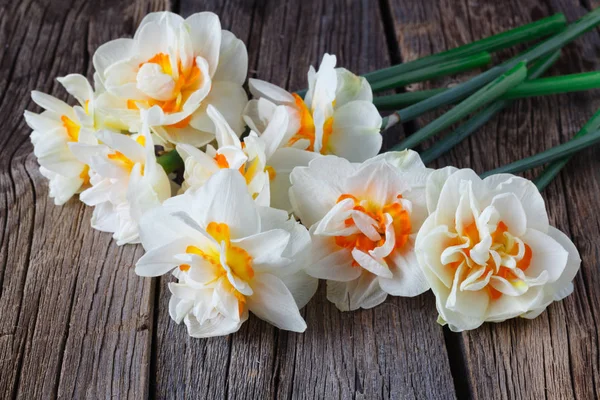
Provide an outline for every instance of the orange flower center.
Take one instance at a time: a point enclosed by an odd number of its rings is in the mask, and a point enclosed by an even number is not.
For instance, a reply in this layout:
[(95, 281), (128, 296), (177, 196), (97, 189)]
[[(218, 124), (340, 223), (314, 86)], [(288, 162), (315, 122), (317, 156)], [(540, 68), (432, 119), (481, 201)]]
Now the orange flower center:
[[(130, 109), (139, 109), (137, 103), (145, 103), (149, 107), (157, 105), (166, 113), (175, 113), (181, 111), (185, 103), (192, 93), (201, 87), (203, 80), (202, 73), (194, 61), (191, 68), (187, 71), (184, 71), (180, 61), (178, 61), (177, 68), (177, 77), (172, 99), (168, 100), (159, 100), (153, 99), (146, 101), (141, 101), (134, 99), (129, 99), (126, 106)], [(151, 63), (159, 65), (165, 74), (174, 76), (174, 72), (171, 63), (169, 54), (159, 53), (147, 61), (140, 64), (140, 69), (144, 64)], [(174, 124), (167, 126), (175, 128), (186, 128), (191, 120), (191, 115)]]
[[(513, 236), (509, 233), (507, 225), (501, 220), (497, 226), (496, 230), (492, 235), (492, 244), (491, 248), (498, 252), (500, 256), (517, 256), (519, 251), (519, 247)], [(462, 244), (469, 243), (468, 248), (464, 252), (467, 257), (470, 257), (470, 253), (472, 249), (480, 240), (479, 232), (475, 222), (473, 222), (464, 228), (463, 236), (459, 236), (458, 240), (456, 244)], [(504, 266), (496, 266), (491, 257), (482, 276), (487, 276), (491, 271), (493, 275), (503, 278), (512, 283), (517, 283), (522, 280), (514, 273), (512, 269)], [(516, 263), (516, 267), (523, 271), (527, 270), (530, 265), (532, 257), (532, 251), (529, 245), (524, 244), (525, 249), (523, 257)], [(485, 289), (492, 300), (499, 298), (504, 294), (488, 284)], [(457, 261), (447, 265), (455, 271), (463, 261)], [(464, 275), (468, 274), (468, 270), (466, 270)]]
[[(210, 222), (205, 231), (219, 243), (224, 245), (226, 263), (232, 274), (246, 282), (252, 280), (254, 276), (254, 271), (252, 267), (252, 258), (246, 250), (231, 243), (230, 230), (227, 224), (222, 223)], [(206, 284), (210, 284), (215, 282), (224, 277), (223, 282), (225, 286), (238, 300), (240, 307), (240, 316), (243, 311), (243, 307), (246, 301), (245, 296), (234, 288), (227, 278), (227, 272), (221, 263), (221, 257), (220, 250), (216, 248), (201, 249), (195, 246), (188, 246), (186, 250), (187, 254), (195, 254), (208, 261), (214, 269), (215, 278)], [(192, 267), (187, 264), (182, 264), (178, 267), (183, 271), (187, 271)]]
[[(289, 141), (287, 145), (291, 146), (301, 140), (307, 140), (309, 144), (306, 150), (314, 152), (315, 151), (316, 131), (313, 117), (311, 112), (302, 98), (294, 92), (293, 94), (296, 106), (300, 114), (300, 128)], [(328, 154), (329, 140), (333, 130), (333, 117), (329, 117), (325, 122), (323, 126), (323, 132), (322, 143), (320, 151), (321, 154)]]
[[(365, 253), (383, 245), (386, 239), (385, 231), (386, 233), (385, 214), (389, 214), (392, 219), (392, 223), (395, 235), (395, 241), (394, 250), (403, 248), (407, 241), (412, 229), (409, 212), (403, 208), (401, 204), (396, 202), (385, 205), (381, 207), (368, 203), (364, 206), (361, 201), (351, 194), (343, 194), (338, 198), (337, 203), (347, 199), (353, 199), (355, 205), (352, 210), (363, 212), (377, 222), (376, 230), (382, 238), (377, 241), (373, 241), (362, 232), (346, 236), (336, 236), (335, 241), (338, 246), (349, 249), (357, 248)], [(345, 219), (345, 225), (349, 227), (355, 224), (352, 218)], [(353, 266), (359, 266), (354, 260)], [(398, 199), (403, 198), (399, 194)]]

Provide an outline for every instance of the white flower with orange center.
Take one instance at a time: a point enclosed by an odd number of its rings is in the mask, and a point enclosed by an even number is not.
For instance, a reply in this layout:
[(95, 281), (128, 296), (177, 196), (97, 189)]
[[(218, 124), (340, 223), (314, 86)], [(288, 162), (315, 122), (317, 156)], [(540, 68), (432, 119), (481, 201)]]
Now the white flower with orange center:
[(260, 137), (253, 131), (241, 141), (217, 109), (209, 105), (207, 109), (207, 113), (215, 125), (217, 148), (209, 144), (204, 151), (189, 145), (181, 144), (177, 146), (177, 150), (183, 159), (185, 167), (182, 191), (190, 189), (195, 190), (204, 185), (211, 176), (222, 169), (231, 169), (239, 171), (244, 178), (248, 187), (248, 191), (259, 205), (289, 210), (288, 192), (290, 187), (289, 175), (294, 167), (305, 165), (316, 156), (314, 153), (296, 149), (280, 147), (287, 128), (288, 120), (288, 114), (283, 106), (277, 107), (271, 120)]
[(172, 295), (170, 303), (170, 314), (177, 323), (184, 321), (191, 336), (202, 337), (224, 335), (237, 331), (250, 312), (280, 328), (300, 332), (307, 328), (299, 311), (310, 299), (316, 291), (318, 281), (304, 273), (305, 258), (309, 251), (310, 237), (306, 229), (282, 211), (258, 206), (247, 191), (245, 180), (237, 171), (225, 169), (216, 173), (200, 188), (169, 199), (160, 207), (145, 214), (141, 222), (141, 240), (147, 252), (136, 264), (136, 273), (142, 276), (160, 276), (172, 270), (178, 282), (168, 284)]
[(130, 136), (105, 130), (96, 132), (96, 136), (100, 144), (92, 145), (77, 143), (70, 143), (71, 151), (80, 161), (90, 165), (90, 186), (80, 194), (80, 200), (86, 204), (95, 207), (92, 218), (92, 227), (101, 231), (112, 232), (119, 245), (130, 243), (139, 243), (138, 221), (145, 212), (159, 205), (171, 195), (171, 184), (164, 170), (156, 161), (153, 143), (147, 125), (142, 128), (142, 133)]
[(137, 132), (141, 125), (140, 110), (156, 107), (160, 110), (160, 119), (152, 129), (167, 143), (187, 143), (198, 147), (209, 143), (214, 137), (214, 129), (206, 113), (206, 105), (213, 104), (224, 110), (226, 119), (238, 135), (243, 131), (242, 111), (247, 102), (247, 97), (242, 85), (246, 79), (248, 58), (245, 45), (230, 32), (222, 30), (218, 16), (209, 12), (193, 14), (185, 20), (178, 15), (168, 12), (150, 13), (143, 19), (133, 39), (117, 39), (100, 46), (93, 57), (97, 80), (103, 91), (98, 97), (98, 107), (103, 109), (107, 115), (122, 122), (121, 128)]
[(312, 259), (307, 271), (312, 276), (327, 280), (327, 297), (342, 311), (373, 307), (383, 302), (388, 294), (399, 296), (414, 296), (426, 291), (429, 287), (418, 265), (414, 251), (414, 243), (418, 230), (427, 216), (425, 200), (425, 182), (430, 171), (425, 167), (416, 152), (410, 151), (385, 153), (362, 164), (352, 164), (345, 159), (333, 156), (319, 157), (310, 162), (308, 167), (300, 167), (293, 170), (291, 176), (290, 199), (296, 214), (306, 226), (310, 226), (313, 243)]
[(382, 144), (382, 138), (380, 132), (382, 118), (372, 102), (372, 91), (366, 79), (357, 76), (342, 68), (335, 68), (336, 56), (325, 54), (318, 71), (311, 67), (308, 73), (309, 89), (304, 99), (268, 82), (255, 79), (249, 79), (250, 90), (255, 99), (250, 101), (244, 111), (244, 120), (255, 132), (262, 133), (271, 119), (277, 105), (285, 105), (289, 115), (289, 124), (284, 140), (286, 146), (301, 149), (326, 155), (331, 154), (343, 157), (353, 162), (362, 162), (378, 154)]
[(516, 317), (535, 318), (552, 302), (560, 300), (573, 291), (572, 281), (580, 266), (579, 253), (568, 237), (549, 224), (543, 199), (534, 184), (526, 179), (507, 174), (494, 175), (482, 180), (472, 170), (449, 167), (435, 172), (430, 176), (427, 186), (427, 204), (431, 213), (418, 235), (416, 245), (418, 260), (436, 297), (440, 323), (447, 324), (454, 331), (474, 329), (486, 321), (497, 322)]
[(85, 77), (76, 73), (57, 79), (80, 104), (73, 107), (54, 97), (37, 91), (32, 92), (32, 100), (45, 110), (40, 114), (25, 111), (24, 116), (27, 123), (32, 130), (31, 139), (34, 148), (34, 152), (40, 165), (40, 171), (49, 181), (50, 195), (57, 206), (65, 203), (74, 195), (89, 186), (89, 166), (81, 162), (74, 156), (69, 148), (69, 143), (82, 143), (93, 144), (97, 143), (94, 133), (94, 92)]

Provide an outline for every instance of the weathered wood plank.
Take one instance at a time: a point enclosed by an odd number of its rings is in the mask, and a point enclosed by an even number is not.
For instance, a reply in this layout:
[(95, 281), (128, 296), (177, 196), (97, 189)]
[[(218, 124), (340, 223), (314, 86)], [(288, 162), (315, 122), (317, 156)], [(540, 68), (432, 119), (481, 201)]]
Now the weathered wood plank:
[(142, 16), (151, 10), (167, 6), (165, 2), (137, 1), (126, 6), (119, 2), (65, 1), (4, 2), (0, 14), (1, 21), (0, 40), (11, 45), (3, 48), (0, 61), (0, 112), (3, 122), (0, 170), (2, 237), (0, 255), (1, 262), (0, 323), (0, 398), (106, 397), (115, 396), (142, 398), (147, 393), (152, 319), (152, 284), (135, 276), (131, 266), (141, 254), (141, 248), (134, 246), (116, 248), (109, 235), (93, 231), (88, 223), (92, 212), (74, 199), (63, 207), (55, 207), (47, 195), (47, 182), (40, 176), (28, 137), (30, 132), (22, 118), (23, 109), (35, 109), (29, 97), (30, 90), (37, 89), (66, 98), (64, 90), (58, 88), (54, 78), (71, 72), (90, 73), (91, 52), (101, 43), (111, 38), (131, 34)]
[[(171, 278), (162, 278), (160, 286), (155, 347), (156, 356), (154, 393), (157, 398), (173, 398), (192, 394), (200, 397), (275, 398), (454, 398), (454, 391), (442, 334), (435, 324), (434, 305), (431, 296), (412, 299), (394, 298), (373, 310), (342, 314), (326, 300), (323, 286), (303, 312), (308, 324), (308, 331), (301, 335), (278, 330), (252, 316), (239, 332), (227, 338), (211, 339), (188, 339), (184, 326), (177, 326), (170, 320), (167, 310), (169, 293), (165, 283)], [(251, 75), (293, 90), (305, 88), (308, 65), (317, 65), (325, 51), (338, 55), (338, 64), (360, 73), (390, 65), (390, 60), (381, 15), (377, 3), (370, 1), (279, 1), (251, 2), (233, 1), (205, 2), (182, 0), (180, 6), (183, 15), (208, 9), (220, 13), (224, 29), (230, 29), (246, 42), (249, 50)]]
[[(598, 218), (592, 211), (600, 195), (598, 191), (598, 150), (583, 152), (545, 192), (551, 223), (571, 236), (580, 250), (584, 263), (576, 281), (575, 293), (563, 302), (553, 305), (535, 321), (517, 320), (499, 324), (487, 324), (477, 330), (459, 335), (448, 332), (447, 337), (457, 347), (453, 363), (458, 392), (476, 398), (598, 398), (598, 296), (593, 289), (598, 285), (595, 275), (598, 263)], [(599, 105), (592, 94), (576, 94), (520, 101), (505, 111), (473, 136), (436, 162), (437, 166), (451, 165), (470, 167), (481, 172), (549, 148), (570, 138)], [(406, 13), (401, 10), (395, 14), (398, 28), (402, 55), (410, 60), (423, 54), (421, 48), (439, 50), (439, 43), (446, 43), (441, 49), (454, 47), (557, 12), (564, 12), (572, 21), (587, 11), (577, 1), (536, 2), (485, 2), (425, 1), (413, 3), (415, 18), (410, 18), (408, 27)], [(598, 34), (593, 32), (566, 48), (562, 58), (551, 72), (570, 73), (597, 69)], [(416, 124), (422, 126), (431, 120), (431, 115), (418, 120)], [(502, 52), (502, 56), (515, 54), (515, 50)], [(525, 176), (531, 178), (536, 175), (528, 171)]]

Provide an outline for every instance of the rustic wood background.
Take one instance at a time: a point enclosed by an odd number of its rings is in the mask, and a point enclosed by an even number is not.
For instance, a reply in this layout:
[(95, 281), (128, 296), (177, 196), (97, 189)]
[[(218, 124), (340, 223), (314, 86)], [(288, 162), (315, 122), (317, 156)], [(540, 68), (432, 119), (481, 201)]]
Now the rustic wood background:
[[(33, 88), (67, 98), (54, 78), (74, 71), (92, 76), (91, 54), (104, 41), (133, 34), (139, 21), (150, 11), (172, 10), (184, 16), (209, 9), (219, 14), (224, 25), (248, 44), (251, 74), (292, 90), (304, 88), (308, 65), (317, 64), (325, 51), (337, 54), (340, 65), (361, 73), (444, 50), (561, 11), (572, 21), (595, 6), (587, 0), (303, 0), (180, 0), (137, 0), (130, 2), (115, 0), (0, 0), (0, 227), (0, 398), (221, 398), (266, 399), (276, 398), (493, 399), (595, 399), (599, 397), (600, 249), (600, 148), (583, 152), (544, 192), (552, 222), (573, 238), (584, 260), (572, 297), (552, 306), (535, 321), (520, 320), (486, 325), (473, 332), (455, 334), (437, 325), (434, 299), (430, 292), (413, 299), (391, 298), (373, 310), (343, 313), (327, 302), (322, 288), (303, 311), (309, 327), (304, 335), (280, 331), (252, 316), (236, 335), (206, 340), (188, 338), (185, 327), (174, 324), (168, 316), (168, 278), (146, 279), (136, 276), (132, 267), (143, 251), (140, 246), (117, 247), (110, 236), (90, 229), (91, 210), (75, 200), (57, 208), (48, 197), (47, 183), (38, 171), (22, 110), (35, 108), (28, 94)], [(474, 136), (437, 162), (435, 166), (473, 167), (479, 173), (568, 140), (600, 105), (595, 92), (519, 101)], [(600, 37), (594, 30), (566, 48), (553, 73), (570, 73), (598, 69)], [(388, 133), (386, 147), (414, 131), (434, 116), (429, 116)], [(439, 86), (453, 81), (448, 79), (426, 85)], [(515, 53), (511, 49), (496, 56), (503, 57)]]

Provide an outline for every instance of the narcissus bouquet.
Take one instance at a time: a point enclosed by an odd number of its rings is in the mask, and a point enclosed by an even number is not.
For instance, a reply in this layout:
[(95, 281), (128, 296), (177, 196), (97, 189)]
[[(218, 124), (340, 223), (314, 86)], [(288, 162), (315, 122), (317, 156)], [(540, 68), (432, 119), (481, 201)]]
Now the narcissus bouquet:
[[(222, 27), (217, 15), (205, 11), (186, 18), (167, 12), (147, 14), (133, 37), (117, 39), (100, 46), (94, 55), (94, 88), (84, 76), (73, 74), (57, 79), (77, 102), (74, 106), (34, 90), (32, 100), (44, 110), (40, 114), (24, 111), (41, 174), (49, 180), (49, 194), (59, 206), (75, 196), (94, 209), (91, 224), (94, 229), (112, 233), (117, 245), (141, 243), (146, 251), (134, 268), (139, 276), (154, 277), (171, 273), (169, 313), (177, 323), (184, 322), (191, 337), (209, 337), (237, 332), (250, 313), (282, 329), (303, 332), (307, 326), (299, 311), (315, 294), (319, 279), (326, 280), (328, 300), (344, 311), (376, 307), (389, 296), (417, 296), (431, 289), (436, 298), (440, 322), (455, 331), (477, 328), (486, 321), (500, 322), (513, 317), (535, 318), (551, 303), (570, 295), (580, 263), (578, 251), (567, 236), (549, 224), (541, 189), (560, 171), (571, 154), (600, 140), (600, 112), (570, 142), (480, 176), (476, 172), (449, 167), (434, 171), (424, 166), (472, 133), (514, 99), (598, 87), (600, 78), (596, 72), (546, 78), (539, 78), (559, 56), (561, 47), (600, 23), (598, 9), (569, 25), (560, 14), (448, 51), (360, 76), (337, 66), (336, 56), (325, 54), (318, 68), (308, 68), (307, 90), (293, 93), (263, 80), (247, 79), (248, 54), (244, 43)], [(372, 93), (489, 64), (491, 51), (546, 37), (537, 46), (452, 88), (400, 93), (374, 98)], [(384, 130), (449, 103), (456, 106), (385, 153), (380, 154)], [(409, 149), (470, 115), (468, 121), (420, 153)], [(551, 164), (535, 183), (510, 174), (547, 163)], [(380, 110), (401, 107), (383, 119)]]

